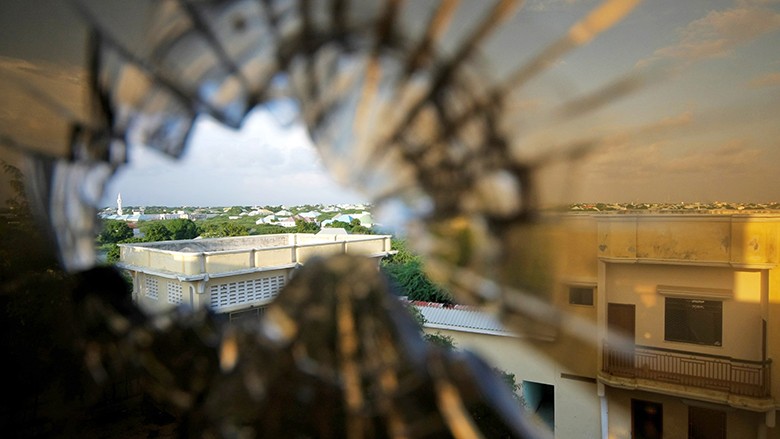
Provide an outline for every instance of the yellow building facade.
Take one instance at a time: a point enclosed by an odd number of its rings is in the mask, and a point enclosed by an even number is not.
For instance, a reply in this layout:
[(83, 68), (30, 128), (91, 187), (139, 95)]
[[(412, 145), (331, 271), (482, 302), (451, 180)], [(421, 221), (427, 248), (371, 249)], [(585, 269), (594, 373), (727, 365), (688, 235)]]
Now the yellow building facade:
[[(780, 245), (780, 215), (771, 214), (622, 212), (618, 213), (576, 213), (556, 221), (560, 246), (555, 263), (557, 281), (549, 300), (562, 314), (561, 329), (551, 342), (516, 334), (515, 338), (465, 332), (456, 328), (441, 332), (453, 336), (458, 346), (478, 352), (499, 367), (514, 374), (525, 390), (542, 388), (553, 396), (554, 434), (561, 438), (655, 438), (780, 438), (780, 428), (776, 424), (776, 412), (780, 406), (780, 375), (772, 360), (780, 355), (780, 276), (778, 252)], [(538, 404), (527, 408), (537, 412)]]
[(777, 368), (771, 365), (780, 348), (780, 294), (778, 271), (778, 216), (755, 214), (653, 214), (647, 215), (604, 215), (595, 217), (598, 261), (597, 320), (601, 343), (599, 347), (599, 391), (616, 410), (609, 418), (609, 432), (616, 437), (651, 435), (658, 431), (667, 437), (780, 437), (776, 422), (778, 383)]

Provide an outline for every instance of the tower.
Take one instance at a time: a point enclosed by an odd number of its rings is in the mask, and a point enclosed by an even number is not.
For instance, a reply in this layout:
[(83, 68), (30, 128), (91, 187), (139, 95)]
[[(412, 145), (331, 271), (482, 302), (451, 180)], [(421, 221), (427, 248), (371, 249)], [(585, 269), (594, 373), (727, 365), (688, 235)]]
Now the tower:
[(122, 204), (121, 193), (118, 193), (117, 202), (117, 215), (123, 215)]

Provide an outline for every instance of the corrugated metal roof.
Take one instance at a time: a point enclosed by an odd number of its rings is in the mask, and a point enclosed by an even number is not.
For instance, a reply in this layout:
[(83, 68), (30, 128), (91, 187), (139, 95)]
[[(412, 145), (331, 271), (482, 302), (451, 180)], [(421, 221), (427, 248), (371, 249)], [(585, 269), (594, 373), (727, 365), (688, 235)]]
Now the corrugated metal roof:
[(439, 303), (413, 301), (412, 303), (422, 314), (426, 320), (425, 327), (430, 328), (487, 334), (505, 336), (514, 336), (516, 335), (504, 327), (494, 315), (478, 308), (461, 305), (446, 305)]

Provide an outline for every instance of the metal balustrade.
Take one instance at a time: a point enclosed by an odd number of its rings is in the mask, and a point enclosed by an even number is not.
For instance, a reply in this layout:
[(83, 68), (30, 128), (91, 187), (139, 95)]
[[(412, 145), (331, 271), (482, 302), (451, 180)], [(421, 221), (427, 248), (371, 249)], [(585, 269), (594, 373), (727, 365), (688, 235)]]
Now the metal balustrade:
[(769, 397), (771, 360), (755, 361), (662, 348), (637, 345), (633, 350), (611, 348), (608, 344), (604, 344), (602, 370), (616, 376), (643, 379), (727, 392), (738, 395), (754, 397)]

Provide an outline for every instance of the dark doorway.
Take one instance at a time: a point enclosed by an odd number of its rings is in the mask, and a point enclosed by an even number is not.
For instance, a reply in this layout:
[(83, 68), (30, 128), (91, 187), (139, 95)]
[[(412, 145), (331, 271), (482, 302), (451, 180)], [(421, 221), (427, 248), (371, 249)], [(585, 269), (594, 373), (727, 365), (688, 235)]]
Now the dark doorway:
[(690, 406), (688, 410), (688, 421), (689, 425), (688, 434), (689, 439), (726, 439), (726, 412), (707, 408)]
[(522, 395), (528, 410), (535, 414), (552, 430), (554, 430), (555, 409), (554, 386), (546, 384), (528, 381), (522, 381)]
[(635, 315), (635, 305), (631, 304), (623, 304), (609, 303), (607, 312), (608, 332), (607, 337), (608, 361), (607, 367), (615, 373), (632, 373), (634, 366)]
[(661, 403), (633, 399), (631, 400), (632, 418), (632, 439), (661, 439), (663, 436), (663, 407)]

